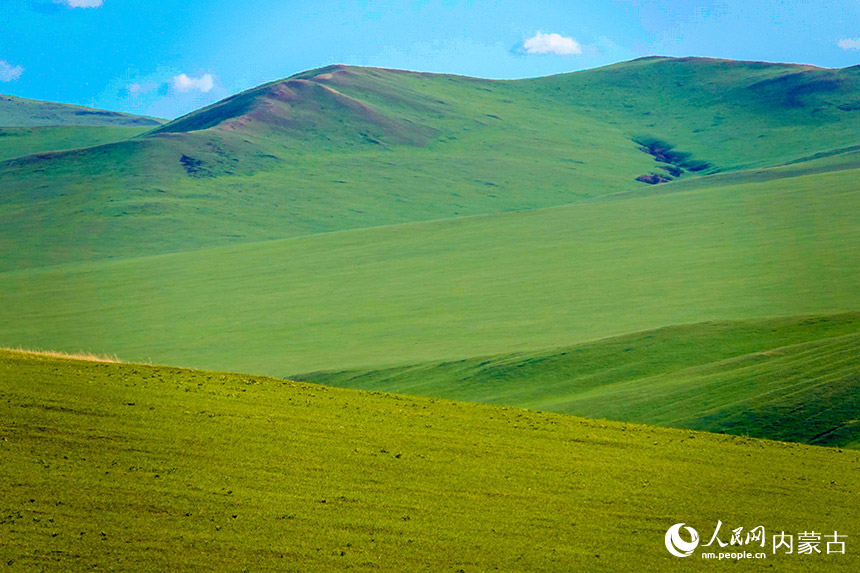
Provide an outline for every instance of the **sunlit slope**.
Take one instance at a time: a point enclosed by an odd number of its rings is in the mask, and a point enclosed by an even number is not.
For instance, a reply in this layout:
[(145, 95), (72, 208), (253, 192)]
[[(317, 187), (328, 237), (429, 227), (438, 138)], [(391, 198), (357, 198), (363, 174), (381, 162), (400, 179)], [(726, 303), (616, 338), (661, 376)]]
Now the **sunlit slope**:
[(0, 163), (0, 234), (18, 237), (19, 249), (4, 258), (4, 269), (180, 251), (387, 224), (533, 209), (575, 203), (650, 186), (635, 180), (638, 176), (690, 179), (702, 174), (779, 164), (858, 145), (860, 97), (856, 69), (828, 70), (799, 66), (707, 60), (651, 58), (583, 72), (530, 80), (494, 81), (452, 76), (339, 66), (314, 70), (244, 92), (160, 127), (144, 137), (95, 149)]
[(860, 279), (860, 215), (857, 171), (841, 171), (772, 181), (486, 217), (465, 218), (336, 233), (192, 253), (0, 274), (0, 345), (118, 353), (121, 358), (279, 375), (462, 358), (525, 350), (539, 350), (668, 325), (717, 320), (857, 311)]
[[(810, 564), (827, 571), (856, 571), (859, 557), (851, 533), (858, 519), (858, 453), (577, 418), (514, 409), (337, 389), (251, 376), (138, 365), (86, 363), (0, 352), (0, 464), (5, 485), (0, 490), (0, 519), (5, 561), (12, 569), (150, 568), (159, 570), (220, 569), (334, 570), (346, 568), (396, 570), (663, 570), (707, 565), (697, 556), (683, 561), (667, 554), (663, 541), (667, 527), (683, 521), (708, 536), (720, 519), (725, 527), (766, 527), (768, 562), (783, 570), (809, 570)], [(809, 531), (848, 534), (847, 555), (771, 555), (770, 536), (780, 531)], [(760, 561), (733, 565), (760, 568)]]
[(860, 314), (704, 323), (669, 327), (534, 353), (516, 353), (463, 360), (341, 372), (318, 372), (298, 378), (331, 385), (508, 405), (587, 416), (844, 447), (860, 447)]
[(81, 106), (21, 98), (7, 95), (0, 95), (0, 127), (9, 126), (23, 127), (52, 126), (100, 126), (123, 127), (144, 127), (153, 128), (165, 122), (159, 119), (96, 109)]

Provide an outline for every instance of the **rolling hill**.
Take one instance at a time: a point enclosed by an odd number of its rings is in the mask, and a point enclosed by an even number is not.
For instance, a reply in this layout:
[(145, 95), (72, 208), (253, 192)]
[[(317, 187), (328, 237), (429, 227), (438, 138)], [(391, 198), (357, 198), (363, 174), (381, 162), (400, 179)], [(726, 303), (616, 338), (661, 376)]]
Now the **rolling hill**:
[(294, 377), (328, 385), (516, 406), (597, 418), (602, 418), (841, 447), (860, 448), (858, 357), (860, 353), (860, 314), (718, 322), (667, 327), (536, 353), (517, 353), (462, 360), (340, 372), (318, 372)]
[(318, 370), (338, 370), (456, 359), (521, 351), (539, 351), (632, 332), (686, 323), (856, 311), (860, 266), (860, 215), (856, 170), (840, 171), (514, 213), (363, 229), (193, 252), (0, 273), (0, 345), (118, 353), (124, 359), (284, 376)]
[(857, 146), (857, 69), (829, 70), (800, 66), (697, 59), (649, 58), (588, 71), (530, 80), (500, 81), (379, 69), (336, 66), (310, 71), (245, 92), (155, 129), (140, 137), (83, 150), (0, 161), (0, 243), (17, 237), (19, 248), (3, 257), (3, 267), (8, 270), (72, 262), (196, 250), (218, 246), (417, 221), (528, 210), (570, 204), (651, 187), (636, 178), (649, 181), (775, 166)]
[[(172, 570), (208, 569), (357, 570), (619, 570), (697, 569), (709, 565), (697, 555), (685, 560), (672, 557), (663, 546), (670, 525), (684, 521), (707, 537), (721, 520), (726, 543), (732, 527), (765, 527), (767, 562), (782, 571), (855, 571), (858, 559), (852, 531), (858, 519), (859, 453), (853, 452), (626, 424), (433, 399), (346, 390), (252, 376), (134, 364), (106, 364), (0, 351), (0, 467), (5, 485), (0, 490), (0, 528), (5, 566), (11, 570), (116, 568)], [(787, 555), (771, 552), (770, 537), (779, 532), (847, 533), (846, 554)], [(760, 569), (761, 561), (741, 560), (733, 568)]]
[(151, 129), (162, 124), (165, 120), (66, 104), (35, 100), (0, 94), (0, 127), (55, 127), (64, 126), (143, 127)]
[(162, 124), (163, 120), (58, 103), (24, 99), (12, 96), (0, 95), (0, 162), (23, 156), (98, 146), (125, 140), (146, 132)]
[[(698, 59), (648, 58), (600, 69), (531, 80), (502, 81), (334, 65), (254, 88), (121, 142), (0, 161), (0, 345), (117, 354), (124, 359), (285, 377), (300, 376), (339, 385), (427, 394), (583, 415), (847, 447), (856, 447), (855, 334), (860, 258), (858, 70)], [(660, 368), (618, 342), (636, 347), (653, 334)], [(512, 364), (520, 374), (499, 380), (494, 373)], [(570, 351), (588, 347), (584, 362)]]

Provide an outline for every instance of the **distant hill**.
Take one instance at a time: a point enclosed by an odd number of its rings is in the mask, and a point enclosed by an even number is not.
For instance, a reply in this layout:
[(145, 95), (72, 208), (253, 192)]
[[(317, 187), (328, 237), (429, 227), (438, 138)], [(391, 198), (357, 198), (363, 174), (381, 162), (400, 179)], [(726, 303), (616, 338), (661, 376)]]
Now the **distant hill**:
[(28, 155), (43, 155), (50, 152), (91, 147), (125, 140), (139, 135), (151, 129), (150, 127), (100, 126), (61, 126), (57, 127), (0, 127), (0, 161)]
[(122, 141), (137, 136), (162, 124), (163, 120), (58, 103), (25, 99), (12, 96), (0, 95), (0, 161), (23, 156), (90, 147)]
[(154, 127), (162, 124), (165, 120), (110, 111), (101, 110), (80, 106), (28, 99), (5, 95), (0, 95), (0, 127), (46, 127), (69, 126), (102, 126), (125, 127)]
[[(0, 241), (16, 237), (20, 252), (4, 262), (6, 268), (170, 252), (415, 221), (528, 210), (589, 201), (612, 195), (667, 187), (651, 183), (781, 165), (855, 147), (860, 121), (858, 69), (828, 70), (805, 66), (699, 59), (650, 58), (582, 72), (528, 80), (498, 81), (381, 69), (334, 66), (306, 72), (244, 92), (159, 127), (142, 136), (89, 149), (37, 155), (0, 162)], [(40, 220), (39, 227), (21, 227), (23, 220)]]

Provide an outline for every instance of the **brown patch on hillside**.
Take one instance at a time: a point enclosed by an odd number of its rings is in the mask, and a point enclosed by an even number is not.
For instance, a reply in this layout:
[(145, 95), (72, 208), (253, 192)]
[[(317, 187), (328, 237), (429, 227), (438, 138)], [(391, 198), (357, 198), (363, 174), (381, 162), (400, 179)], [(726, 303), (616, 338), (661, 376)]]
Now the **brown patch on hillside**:
[(652, 185), (668, 182), (673, 180), (672, 178), (666, 175), (660, 174), (656, 174), (652, 173), (638, 176), (635, 181), (643, 182)]

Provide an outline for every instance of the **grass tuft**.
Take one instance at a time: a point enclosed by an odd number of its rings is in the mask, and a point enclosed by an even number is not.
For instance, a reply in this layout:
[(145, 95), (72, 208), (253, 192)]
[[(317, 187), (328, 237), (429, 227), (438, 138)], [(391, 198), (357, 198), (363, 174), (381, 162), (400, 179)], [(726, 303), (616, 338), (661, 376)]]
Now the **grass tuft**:
[(51, 350), (35, 350), (19, 347), (15, 348), (0, 348), (2, 350), (15, 353), (26, 354), (55, 358), (85, 361), (91, 362), (120, 363), (124, 362), (115, 354), (98, 354), (90, 352), (67, 352)]

